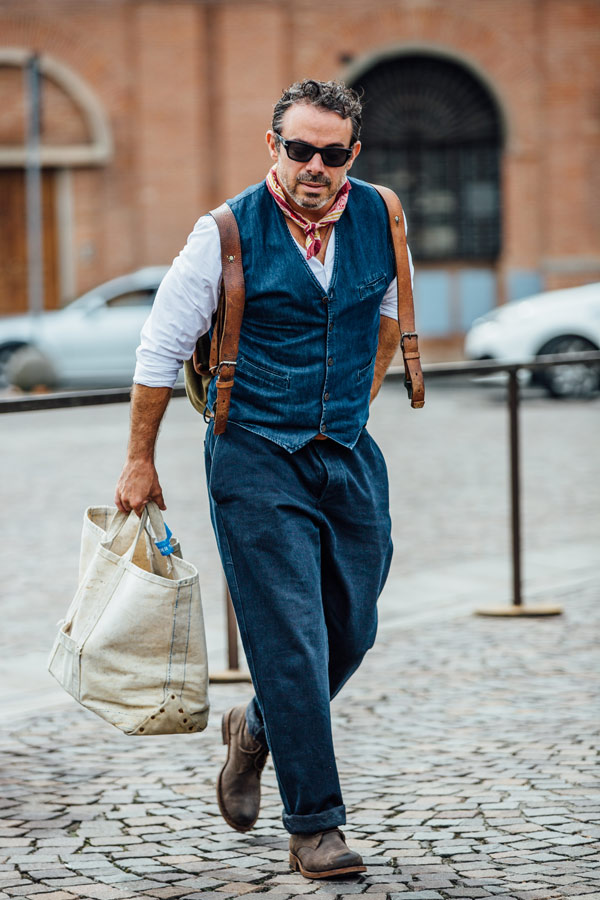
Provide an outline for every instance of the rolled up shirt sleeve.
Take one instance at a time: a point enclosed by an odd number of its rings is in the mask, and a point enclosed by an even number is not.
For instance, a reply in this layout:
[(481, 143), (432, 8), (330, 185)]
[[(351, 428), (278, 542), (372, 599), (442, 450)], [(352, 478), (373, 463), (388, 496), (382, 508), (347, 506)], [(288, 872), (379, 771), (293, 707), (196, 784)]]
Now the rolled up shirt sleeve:
[[(397, 282), (397, 277), (388, 286), (380, 306), (380, 314), (393, 319), (398, 319)], [(414, 289), (414, 266), (410, 249), (407, 245), (408, 258), (411, 277), (411, 283)], [(408, 232), (406, 217), (404, 215), (405, 229), (406, 233)]]
[(151, 387), (172, 387), (185, 360), (190, 359), (193, 354), (198, 338), (209, 330), (217, 307), (222, 277), (220, 242), (218, 228), (212, 216), (206, 215), (198, 220), (184, 247), (164, 277), (158, 289), (151, 312), (141, 331), (140, 344), (136, 352), (135, 383)]

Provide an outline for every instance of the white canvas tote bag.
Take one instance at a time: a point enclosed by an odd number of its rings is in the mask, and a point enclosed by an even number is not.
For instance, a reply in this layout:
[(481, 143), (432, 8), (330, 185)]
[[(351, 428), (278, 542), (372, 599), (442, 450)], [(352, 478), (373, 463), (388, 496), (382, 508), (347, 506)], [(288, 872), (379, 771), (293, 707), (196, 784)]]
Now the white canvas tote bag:
[(49, 671), (77, 701), (126, 733), (140, 735), (196, 732), (205, 729), (208, 719), (208, 672), (204, 625), (197, 568), (175, 555), (180, 548), (165, 525), (160, 511), (155, 504), (150, 502), (139, 519), (133, 511), (127, 516), (110, 507), (90, 507), (85, 511), (81, 546), (79, 586), (65, 619), (61, 623), (49, 658)]
[[(114, 505), (88, 507), (85, 511), (81, 539), (79, 570), (79, 583), (82, 580), (98, 544), (106, 540), (108, 530), (118, 511)], [(120, 556), (128, 549), (136, 534), (139, 524), (138, 516), (128, 516), (124, 521), (114, 540), (112, 550)], [(134, 551), (132, 561), (144, 569), (148, 569), (148, 560), (152, 566), (155, 553), (152, 548), (152, 538), (145, 529)], [(149, 517), (153, 525), (165, 532), (166, 528), (158, 507), (154, 504), (149, 505)], [(171, 553), (181, 558), (181, 551), (179, 543), (175, 537), (170, 536)], [(160, 561), (157, 566), (162, 569), (157, 574), (163, 571)]]

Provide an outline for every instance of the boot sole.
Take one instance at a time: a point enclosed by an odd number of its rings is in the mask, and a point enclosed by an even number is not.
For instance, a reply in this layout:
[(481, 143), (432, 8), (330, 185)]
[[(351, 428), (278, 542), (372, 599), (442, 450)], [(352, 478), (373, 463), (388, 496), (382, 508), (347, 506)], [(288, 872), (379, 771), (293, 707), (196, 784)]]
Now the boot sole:
[(299, 871), (302, 876), (311, 879), (322, 879), (340, 875), (366, 873), (366, 866), (361, 865), (345, 867), (317, 872), (310, 871), (304, 869), (299, 858), (290, 852), (289, 857), (289, 863), (292, 871)]
[(252, 829), (258, 819), (258, 815), (250, 824), (243, 826), (240, 825), (230, 818), (224, 805), (221, 794), (221, 784), (223, 773), (229, 761), (230, 751), (230, 744), (229, 721), (232, 712), (231, 710), (223, 716), (221, 729), (222, 731), (222, 743), (227, 746), (227, 757), (224, 765), (219, 774), (217, 782), (217, 800), (220, 812), (226, 823), (233, 829), (239, 832), (244, 833)]

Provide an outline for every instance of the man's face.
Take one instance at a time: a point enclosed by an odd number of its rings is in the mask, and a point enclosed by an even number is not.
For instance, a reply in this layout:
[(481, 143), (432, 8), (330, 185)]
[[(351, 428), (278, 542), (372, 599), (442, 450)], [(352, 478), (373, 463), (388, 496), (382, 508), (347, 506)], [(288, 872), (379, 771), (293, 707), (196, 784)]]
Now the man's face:
[[(282, 143), (277, 150), (274, 131), (268, 130), (266, 137), (270, 155), (277, 163), (277, 176), (295, 207), (310, 218), (316, 217), (310, 214), (318, 211), (321, 217), (331, 205), (360, 149), (360, 141), (354, 144), (351, 157), (345, 165), (340, 167), (326, 167), (318, 152), (306, 163), (291, 161)], [(337, 113), (304, 103), (297, 103), (290, 107), (284, 115), (280, 133), (285, 139), (305, 142), (317, 147), (335, 146), (349, 148), (353, 126), (350, 119), (344, 119)]]

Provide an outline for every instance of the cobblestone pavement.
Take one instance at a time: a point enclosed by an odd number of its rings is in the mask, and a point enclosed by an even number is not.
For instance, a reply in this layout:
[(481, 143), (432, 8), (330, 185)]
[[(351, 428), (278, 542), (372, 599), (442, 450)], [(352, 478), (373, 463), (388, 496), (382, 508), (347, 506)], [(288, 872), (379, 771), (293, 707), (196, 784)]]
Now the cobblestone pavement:
[[(55, 622), (70, 600), (82, 509), (86, 503), (107, 502), (124, 441), (125, 410), (82, 410), (4, 418), (3, 449), (15, 476), (6, 487), (8, 517), (19, 540), (5, 559), (0, 668), (5, 684), (0, 690), (0, 900), (8, 897), (113, 900), (141, 897), (217, 900), (268, 894), (286, 900), (308, 893), (327, 898), (365, 892), (373, 900), (476, 898), (600, 898), (600, 791), (596, 772), (600, 726), (598, 526), (598, 404), (555, 404), (532, 397), (524, 409), (524, 482), (527, 597), (561, 603), (565, 615), (549, 619), (510, 620), (472, 617), (473, 607), (508, 598), (505, 419), (499, 395), (440, 389), (430, 393), (429, 415), (406, 413), (393, 388), (386, 387), (373, 417), (373, 430), (390, 462), (396, 553), (392, 575), (381, 602), (381, 627), (377, 645), (333, 705), (336, 744), (348, 815), (347, 840), (365, 856), (369, 871), (355, 880), (308, 881), (289, 871), (278, 793), (271, 764), (265, 769), (263, 810), (256, 829), (243, 836), (229, 829), (219, 816), (213, 785), (225, 753), (220, 741), (220, 715), (230, 705), (251, 696), (249, 685), (213, 686), (211, 720), (203, 735), (129, 739), (51, 687), (41, 672)], [(160, 451), (171, 524), (175, 524), (185, 550), (197, 545), (200, 564), (210, 566), (210, 542), (201, 540), (203, 505), (195, 512), (184, 501), (192, 473), (184, 407), (174, 405)], [(214, 573), (204, 578), (209, 643), (216, 644), (221, 630), (219, 580)], [(38, 565), (23, 565), (23, 559), (37, 553)]]
[(334, 705), (335, 735), (348, 814), (347, 837), (365, 855), (369, 872), (355, 880), (310, 882), (288, 871), (286, 837), (280, 822), (280, 804), (272, 768), (266, 768), (263, 810), (257, 827), (247, 835), (236, 834), (220, 819), (214, 793), (215, 776), (225, 752), (219, 741), (219, 715), (230, 704), (250, 695), (249, 686), (212, 687), (212, 722), (202, 735), (129, 739), (76, 705), (59, 715), (40, 715), (13, 726), (1, 742), (0, 897), (91, 898), (106, 900), (140, 897), (218, 900), (268, 894), (279, 900), (310, 893), (323, 898), (365, 892), (374, 900), (462, 898), (600, 898), (600, 789), (595, 775), (600, 737), (597, 655), (598, 582), (563, 596), (564, 617), (523, 621), (465, 617), (423, 627), (384, 630), (379, 643)]

